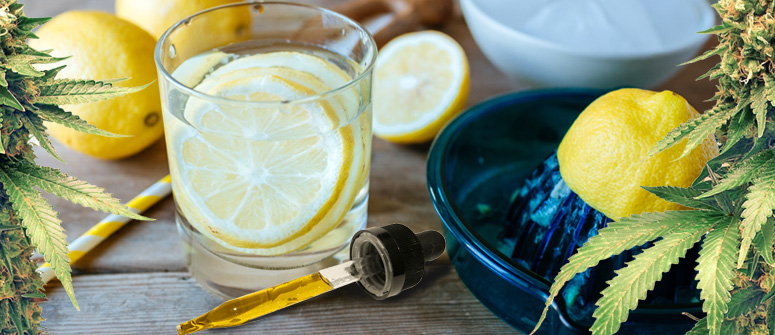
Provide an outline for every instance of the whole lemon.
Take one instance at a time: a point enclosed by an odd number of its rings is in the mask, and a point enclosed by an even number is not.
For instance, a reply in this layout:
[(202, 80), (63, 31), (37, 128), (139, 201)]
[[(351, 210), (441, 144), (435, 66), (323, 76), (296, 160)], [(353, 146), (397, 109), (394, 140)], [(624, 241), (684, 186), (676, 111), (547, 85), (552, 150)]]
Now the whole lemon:
[(39, 50), (53, 49), (52, 55), (60, 57), (71, 56), (55, 66), (67, 65), (57, 76), (67, 78), (104, 80), (125, 78), (129, 79), (113, 84), (117, 86), (139, 86), (154, 83), (141, 91), (117, 98), (93, 103), (63, 106), (67, 110), (99, 128), (118, 134), (130, 136), (113, 138), (82, 133), (52, 122), (47, 125), (50, 135), (60, 142), (73, 149), (92, 156), (105, 159), (120, 159), (139, 152), (163, 136), (160, 99), (153, 56), (155, 39), (142, 29), (129, 22), (107, 13), (92, 11), (69, 11), (55, 17), (36, 32), (40, 39), (30, 41), (31, 46)]
[(639, 213), (686, 209), (679, 205), (665, 201), (646, 191), (640, 186), (664, 186), (689, 187), (701, 172), (706, 162), (719, 154), (718, 147), (713, 137), (709, 137), (684, 158), (678, 160), (685, 146), (686, 140), (650, 158), (648, 153), (667, 133), (677, 126), (698, 115), (697, 111), (682, 97), (670, 91), (656, 92), (637, 89), (621, 89), (607, 94), (597, 99), (583, 111), (562, 140), (557, 153), (562, 177), (569, 187), (591, 206), (614, 220)]
[[(115, 5), (116, 15), (134, 23), (146, 30), (157, 39), (168, 29), (177, 22), (189, 16), (202, 10), (230, 3), (243, 2), (240, 0), (116, 0)], [(212, 20), (206, 24), (209, 34), (213, 31), (236, 31), (246, 28), (247, 11), (235, 11), (221, 13), (217, 20)]]

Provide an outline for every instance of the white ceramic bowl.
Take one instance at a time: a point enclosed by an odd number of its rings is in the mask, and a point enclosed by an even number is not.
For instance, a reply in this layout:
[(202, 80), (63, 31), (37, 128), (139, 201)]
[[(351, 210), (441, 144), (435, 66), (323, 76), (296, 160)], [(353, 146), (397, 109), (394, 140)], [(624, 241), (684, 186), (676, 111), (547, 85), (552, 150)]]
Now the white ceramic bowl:
[[(706, 0), (670, 0), (683, 1), (682, 5), (695, 11), (689, 15), (671, 12), (659, 13), (660, 20), (654, 24), (655, 29), (671, 38), (670, 42), (658, 47), (623, 49), (607, 48), (585, 48), (573, 47), (537, 36), (520, 30), (520, 22), (534, 18), (536, 0), (460, 0), (465, 19), (476, 42), (490, 61), (503, 72), (520, 81), (526, 81), (540, 87), (572, 87), (611, 88), (625, 86), (651, 88), (665, 81), (680, 69), (679, 65), (689, 60), (696, 55), (708, 36), (694, 33), (714, 26), (715, 13)], [(581, 21), (587, 18), (577, 17)]]

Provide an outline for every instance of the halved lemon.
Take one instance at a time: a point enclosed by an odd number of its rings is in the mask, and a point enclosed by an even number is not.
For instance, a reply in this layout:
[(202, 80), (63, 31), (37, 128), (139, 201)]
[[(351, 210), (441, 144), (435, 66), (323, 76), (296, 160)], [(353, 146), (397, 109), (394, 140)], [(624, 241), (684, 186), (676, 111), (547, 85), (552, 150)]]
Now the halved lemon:
[[(351, 207), (363, 183), (362, 173), (367, 154), (353, 137), (362, 136), (360, 127), (338, 127), (340, 106), (333, 106), (324, 100), (300, 104), (277, 104), (262, 106), (233, 103), (215, 103), (192, 99), (186, 105), (182, 119), (191, 126), (184, 126), (182, 120), (169, 120), (170, 150), (176, 159), (171, 160), (178, 206), (198, 230), (229, 249), (251, 254), (270, 255), (285, 253), (304, 247), (338, 225)], [(302, 98), (326, 91), (330, 88), (308, 73), (286, 68), (272, 68), (262, 69), (253, 67), (224, 72), (216, 76), (211, 75), (195, 88), (199, 91), (233, 100), (278, 102)]]
[(440, 32), (434, 31), (421, 31), (402, 35), (392, 40), (381, 49), (376, 63), (374, 91), (374, 134), (386, 140), (401, 143), (419, 143), (433, 139), (443, 126), (461, 111), (465, 105), (469, 91), (469, 68), (466, 56), (461, 46), (452, 38)]

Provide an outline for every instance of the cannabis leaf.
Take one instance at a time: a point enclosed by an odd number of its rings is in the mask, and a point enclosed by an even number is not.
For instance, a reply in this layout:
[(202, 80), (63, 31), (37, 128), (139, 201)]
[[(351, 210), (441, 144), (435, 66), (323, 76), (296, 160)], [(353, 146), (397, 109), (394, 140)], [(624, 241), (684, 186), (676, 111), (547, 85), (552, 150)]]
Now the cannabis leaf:
[(4, 105), (24, 111), (24, 108), (15, 96), (5, 87), (0, 87), (0, 105)]
[(38, 142), (47, 152), (60, 161), (64, 163), (64, 161), (56, 152), (52, 143), (46, 134), (46, 128), (42, 120), (35, 114), (25, 113), (20, 115), (21, 122), (29, 131)]
[(694, 188), (683, 188), (671, 186), (665, 186), (653, 187), (643, 186), (644, 189), (662, 199), (688, 207), (699, 209), (716, 210), (723, 210), (713, 202), (700, 199), (696, 199), (704, 192)]
[(596, 320), (590, 329), (594, 335), (608, 335), (616, 333), (619, 329), (621, 324), (627, 319), (629, 312), (637, 307), (638, 300), (645, 299), (648, 292), (654, 288), (656, 282), (661, 279), (662, 274), (666, 272), (683, 257), (690, 248), (709, 230), (717, 223), (698, 222), (693, 224), (688, 224), (675, 229), (641, 253), (635, 256), (633, 261), (627, 263), (627, 266), (616, 271), (617, 276), (608, 282), (609, 286), (602, 291), (602, 296), (597, 303), (598, 307), (593, 314)]
[(766, 94), (766, 91), (764, 85), (759, 85), (752, 89), (752, 99), (751, 108), (756, 117), (757, 124), (758, 130), (758, 137), (761, 137), (764, 133), (766, 127), (765, 122), (767, 114), (767, 108), (769, 104)]
[(746, 201), (741, 205), (744, 209), (741, 215), (743, 220), (740, 226), (742, 233), (742, 241), (737, 263), (738, 267), (742, 267), (748, 252), (751, 243), (756, 234), (764, 223), (771, 217), (775, 208), (775, 164), (769, 164), (753, 182), (746, 197)]
[(29, 53), (25, 54), (16, 54), (6, 57), (3, 61), (1, 65), (6, 68), (20, 75), (32, 77), (40, 77), (44, 75), (44, 73), (35, 69), (31, 64), (45, 64), (58, 62), (67, 59), (67, 57), (62, 58), (54, 57), (44, 53)]
[(7, 173), (7, 166), (3, 165), (0, 169), (0, 180), (13, 208), (21, 218), (22, 224), (25, 228), (28, 236), (48, 262), (65, 289), (75, 307), (79, 308), (75, 299), (70, 273), (71, 269), (69, 264), (68, 249), (64, 231), (61, 226), (61, 222), (57, 217), (56, 213), (42, 196), (28, 184), (18, 182)]
[[(706, 51), (702, 54), (693, 59), (679, 65), (685, 65), (696, 62), (704, 60), (716, 55), (718, 55), (726, 51), (727, 47), (722, 45), (720, 45), (713, 49), (711, 49)], [(710, 31), (706, 31), (704, 32), (700, 32), (703, 33), (707, 33)]]
[(727, 132), (727, 139), (721, 151), (720, 155), (723, 155), (731, 149), (744, 138), (752, 137), (752, 130), (754, 123), (754, 118), (752, 113), (743, 112), (738, 114), (738, 116), (730, 121)]
[(32, 100), (33, 103), (40, 104), (47, 104), (56, 105), (86, 103), (100, 101), (110, 99), (139, 91), (150, 85), (150, 84), (138, 87), (117, 87), (105, 82), (90, 80), (54, 79), (39, 85), (40, 95)]
[(648, 156), (653, 156), (664, 150), (677, 144), (686, 137), (688, 140), (681, 155), (678, 159), (682, 158), (689, 154), (695, 147), (707, 139), (729, 119), (736, 114), (737, 110), (727, 110), (713, 109), (692, 119), (670, 131), (662, 140), (658, 141), (650, 151)]
[(125, 137), (128, 135), (121, 135), (112, 133), (98, 128), (88, 123), (78, 116), (55, 105), (39, 104), (35, 106), (39, 109), (33, 110), (34, 112), (46, 121), (57, 123), (67, 127), (71, 128), (80, 132), (109, 137)]
[(17, 29), (25, 31), (29, 31), (49, 21), (52, 18), (32, 18), (21, 16), (18, 21), (17, 25)]
[(746, 287), (732, 292), (731, 299), (728, 306), (729, 310), (727, 316), (730, 317), (735, 317), (744, 315), (756, 309), (764, 297), (766, 292), (756, 287)]
[(707, 315), (705, 321), (710, 335), (721, 335), (720, 330), (727, 309), (727, 305), (731, 297), (729, 292), (733, 287), (732, 279), (735, 275), (735, 255), (738, 250), (739, 238), (739, 230), (735, 219), (726, 218), (727, 222), (719, 224), (713, 231), (709, 232), (702, 243), (702, 248), (699, 254), (697, 269), (698, 288), (702, 291), (700, 297), (704, 300), (703, 310)]
[(700, 320), (699, 320), (691, 330), (684, 335), (709, 335), (710, 333), (708, 328), (707, 319), (708, 318), (704, 318)]
[(730, 169), (726, 176), (715, 186), (709, 191), (700, 195), (699, 198), (706, 198), (748, 183), (759, 175), (762, 169), (768, 166), (775, 164), (775, 153), (771, 150), (765, 150), (743, 161), (738, 163)]
[(597, 265), (601, 261), (627, 250), (654, 240), (671, 232), (688, 226), (693, 228), (697, 225), (711, 226), (725, 216), (713, 211), (699, 211), (669, 211), (661, 213), (646, 213), (623, 218), (616, 222), (612, 222), (598, 232), (598, 235), (591, 237), (566, 263), (555, 278), (549, 292), (549, 296), (542, 314), (533, 333), (536, 331), (545, 318), (546, 314), (554, 299), (559, 293), (563, 286), (577, 274)]
[(775, 260), (773, 257), (773, 245), (775, 237), (775, 222), (772, 217), (769, 217), (766, 223), (763, 224), (759, 233), (754, 237), (753, 242), (754, 245), (765, 261), (770, 265), (775, 265)]
[(106, 193), (104, 189), (69, 176), (56, 169), (52, 168), (39, 166), (26, 161), (21, 161), (5, 165), (10, 168), (10, 174), (16, 179), (24, 182), (30, 185), (38, 187), (44, 191), (54, 194), (71, 202), (100, 211), (107, 212), (139, 220), (151, 220), (134, 212), (124, 205), (120, 204), (119, 200)]

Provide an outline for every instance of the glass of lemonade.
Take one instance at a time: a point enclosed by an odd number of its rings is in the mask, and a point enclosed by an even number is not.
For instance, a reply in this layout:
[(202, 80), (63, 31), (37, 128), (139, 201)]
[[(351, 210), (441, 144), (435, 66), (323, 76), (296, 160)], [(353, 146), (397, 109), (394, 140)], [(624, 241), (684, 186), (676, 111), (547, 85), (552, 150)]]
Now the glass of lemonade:
[(359, 24), (337, 13), (311, 6), (277, 2), (254, 2), (221, 6), (195, 14), (172, 27), (161, 38), (156, 49), (168, 156), (176, 209), (176, 217), (189, 271), (202, 286), (223, 297), (234, 297), (311, 273), (337, 262), (353, 234), (366, 225), (371, 143), (371, 94), (372, 70), (376, 57), (376, 46), (370, 34)]

